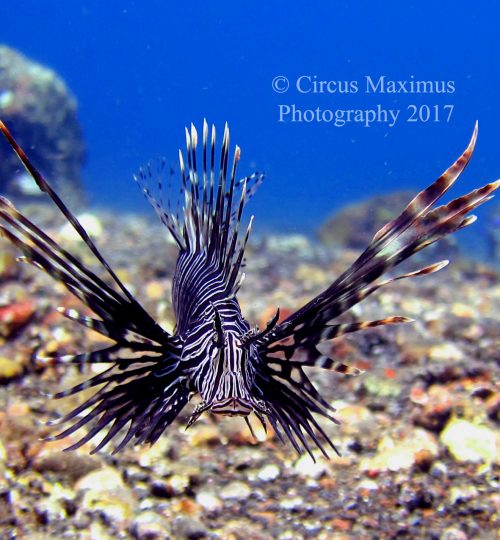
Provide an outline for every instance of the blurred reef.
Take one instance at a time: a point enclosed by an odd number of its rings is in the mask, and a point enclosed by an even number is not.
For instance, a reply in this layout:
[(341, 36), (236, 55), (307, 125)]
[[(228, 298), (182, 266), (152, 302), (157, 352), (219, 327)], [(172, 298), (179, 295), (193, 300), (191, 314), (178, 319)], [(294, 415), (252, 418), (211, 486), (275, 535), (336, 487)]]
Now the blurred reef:
[[(333, 211), (325, 221), (318, 229), (316, 234), (321, 243), (332, 248), (347, 248), (355, 250), (364, 250), (371, 241), (375, 232), (399, 214), (414, 197), (417, 192), (407, 191), (398, 191), (374, 196), (342, 207)], [(439, 242), (439, 247), (431, 246), (418, 255), (419, 259), (434, 261), (436, 250), (443, 257), (455, 257), (458, 253), (458, 246), (454, 237), (446, 237)], [(490, 238), (487, 243), (491, 243)]]
[(409, 191), (400, 191), (393, 193), (379, 195), (347, 205), (332, 213), (318, 231), (318, 237), (321, 242), (329, 246), (346, 246), (356, 249), (364, 249), (370, 242), (374, 233), (394, 217), (405, 207), (415, 194)]
[[(44, 174), (52, 180), (55, 188), (65, 197), (80, 199), (82, 194), (81, 171), (85, 158), (85, 146), (81, 127), (77, 115), (77, 101), (68, 89), (64, 81), (51, 69), (34, 62), (8, 46), (0, 45), (0, 118), (7, 124), (22, 147), (28, 151), (33, 162)], [(28, 198), (40, 195), (38, 189), (20, 166), (18, 159), (8, 146), (7, 142), (2, 140), (0, 144), (0, 191), (5, 194)]]

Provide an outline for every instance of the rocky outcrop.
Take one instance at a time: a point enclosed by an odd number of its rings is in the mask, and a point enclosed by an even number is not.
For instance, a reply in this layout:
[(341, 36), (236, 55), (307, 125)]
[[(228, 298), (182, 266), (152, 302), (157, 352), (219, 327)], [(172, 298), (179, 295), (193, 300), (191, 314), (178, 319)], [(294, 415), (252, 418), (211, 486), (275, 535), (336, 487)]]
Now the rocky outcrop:
[[(33, 162), (51, 182), (54, 187), (64, 196), (81, 198), (81, 170), (85, 157), (85, 148), (81, 128), (77, 116), (77, 102), (62, 79), (52, 70), (30, 60), (12, 48), (0, 45), (0, 117), (8, 127)], [(32, 180), (26, 176), (20, 162), (3, 139), (0, 143), (0, 191), (9, 195), (18, 195), (26, 197), (35, 196), (39, 194)]]

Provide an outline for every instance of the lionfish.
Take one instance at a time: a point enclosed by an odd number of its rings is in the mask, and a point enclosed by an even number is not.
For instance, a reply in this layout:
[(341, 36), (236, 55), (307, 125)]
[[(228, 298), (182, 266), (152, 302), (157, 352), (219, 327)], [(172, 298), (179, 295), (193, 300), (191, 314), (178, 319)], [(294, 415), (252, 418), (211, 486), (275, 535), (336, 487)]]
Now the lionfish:
[(110, 346), (76, 355), (53, 355), (53, 363), (93, 364), (106, 362), (108, 368), (84, 382), (54, 395), (59, 399), (92, 387), (101, 387), (90, 397), (58, 421), (68, 426), (50, 439), (61, 439), (89, 424), (88, 432), (66, 450), (76, 449), (104, 430), (102, 438), (91, 452), (96, 452), (113, 440), (115, 453), (128, 444), (155, 443), (194, 395), (201, 399), (186, 425), (191, 426), (205, 410), (221, 415), (243, 415), (250, 429), (249, 415), (254, 412), (265, 429), (268, 421), (281, 441), (289, 440), (298, 453), (312, 452), (312, 443), (327, 456), (327, 446), (339, 452), (318, 421), (317, 414), (337, 423), (332, 405), (319, 393), (303, 369), (312, 366), (352, 376), (361, 371), (319, 351), (318, 344), (339, 336), (372, 327), (411, 321), (407, 317), (395, 316), (367, 322), (335, 323), (338, 316), (382, 287), (397, 280), (430, 274), (449, 264), (445, 260), (383, 281), (379, 277), (423, 248), (476, 221), (469, 213), (492, 196), (500, 181), (488, 184), (437, 208), (434, 203), (449, 190), (469, 162), (477, 138), (477, 123), (469, 145), (456, 162), (408, 204), (401, 214), (381, 228), (355, 262), (326, 289), (280, 323), (280, 309), (264, 328), (251, 327), (241, 312), (237, 294), (245, 274), (240, 272), (253, 218), (243, 234), (239, 233), (244, 207), (264, 178), (258, 172), (239, 180), (236, 172), (241, 152), (237, 145), (230, 161), (229, 130), (226, 123), (219, 155), (216, 150), (216, 131), (204, 122), (201, 146), (194, 126), (186, 130), (186, 152), (179, 151), (181, 187), (177, 197), (170, 195), (165, 204), (161, 195), (161, 181), (154, 191), (149, 186), (155, 175), (151, 167), (142, 168), (136, 178), (150, 203), (175, 240), (179, 250), (172, 286), (172, 302), (176, 324), (172, 333), (165, 331), (148, 313), (117, 276), (80, 223), (19, 146), (5, 125), (0, 122), (0, 129), (39, 188), (47, 193), (94, 255), (107, 276), (107, 282), (61, 246), (14, 207), (5, 197), (0, 198), (1, 233), (23, 252), (23, 260), (39, 268), (61, 283), (96, 315), (87, 317), (73, 309), (57, 308), (62, 315), (113, 340)]

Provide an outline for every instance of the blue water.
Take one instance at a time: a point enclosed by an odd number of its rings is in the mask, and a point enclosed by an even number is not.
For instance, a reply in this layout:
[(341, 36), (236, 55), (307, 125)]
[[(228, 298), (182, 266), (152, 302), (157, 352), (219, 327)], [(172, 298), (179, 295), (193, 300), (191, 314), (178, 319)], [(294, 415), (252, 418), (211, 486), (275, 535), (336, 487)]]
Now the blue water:
[[(243, 147), (241, 174), (257, 169), (267, 172), (267, 180), (251, 206), (260, 224), (292, 231), (313, 231), (333, 209), (373, 194), (400, 189), (420, 189), (431, 181), (460, 154), (468, 141), (476, 118), (480, 123), (479, 140), (473, 161), (460, 183), (462, 192), (500, 176), (500, 46), (498, 38), (499, 5), (493, 2), (335, 2), (192, 2), (129, 1), (44, 2), (30, 0), (0, 4), (1, 41), (59, 72), (78, 99), (80, 116), (88, 147), (88, 159), (83, 177), (93, 202), (118, 208), (145, 209), (145, 205), (130, 177), (147, 159), (163, 155), (175, 161), (186, 123), (200, 124), (204, 117), (220, 126), (227, 120), (232, 130), (232, 141)], [(388, 80), (446, 81), (449, 92), (442, 94), (366, 92), (367, 77), (376, 82), (383, 75)], [(319, 106), (328, 121), (337, 109), (400, 110), (399, 117), (391, 128), (381, 115), (369, 126), (354, 121), (341, 127), (312, 115)], [(302, 121), (291, 121), (291, 115), (280, 116), (280, 106), (293, 106), (303, 114)], [(290, 86), (284, 94), (273, 91), (272, 82), (279, 75), (287, 78)], [(351, 93), (330, 92), (312, 82), (330, 80), (330, 91), (347, 83)]]

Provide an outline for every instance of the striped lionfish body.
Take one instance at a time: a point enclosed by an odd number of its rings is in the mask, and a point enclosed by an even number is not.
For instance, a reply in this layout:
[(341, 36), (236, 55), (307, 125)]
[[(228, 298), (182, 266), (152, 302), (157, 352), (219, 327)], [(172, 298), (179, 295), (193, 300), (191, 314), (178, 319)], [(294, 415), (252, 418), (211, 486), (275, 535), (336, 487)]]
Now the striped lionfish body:
[(245, 417), (254, 412), (265, 426), (268, 421), (282, 441), (288, 439), (298, 452), (310, 451), (311, 440), (326, 456), (326, 445), (336, 448), (318, 423), (317, 414), (336, 422), (331, 405), (320, 395), (303, 370), (310, 365), (354, 376), (359, 370), (320, 353), (319, 343), (365, 328), (410, 321), (405, 317), (390, 317), (369, 322), (335, 323), (337, 317), (372, 293), (395, 280), (432, 273), (447, 265), (447, 260), (389, 279), (379, 280), (382, 275), (418, 251), (445, 236), (467, 226), (476, 219), (468, 213), (488, 199), (500, 183), (496, 181), (437, 208), (434, 203), (452, 186), (471, 158), (477, 135), (477, 125), (467, 149), (445, 173), (412, 200), (400, 215), (381, 228), (359, 258), (324, 291), (280, 323), (278, 310), (265, 329), (251, 328), (243, 316), (236, 296), (244, 275), (240, 271), (252, 221), (242, 235), (239, 230), (244, 207), (264, 178), (257, 173), (238, 181), (236, 171), (241, 152), (237, 146), (230, 160), (228, 127), (225, 128), (220, 154), (216, 154), (216, 132), (204, 123), (201, 145), (194, 127), (186, 131), (187, 149), (179, 154), (182, 185), (179, 196), (162, 201), (160, 181), (155, 196), (148, 186), (153, 175), (149, 166), (141, 170), (136, 178), (148, 200), (177, 243), (179, 254), (173, 280), (172, 299), (176, 325), (172, 334), (161, 328), (124, 286), (72, 213), (29, 160), (2, 122), (0, 128), (34, 180), (53, 200), (90, 249), (108, 277), (105, 281), (55, 242), (4, 198), (0, 199), (1, 232), (23, 252), (23, 260), (37, 266), (62, 283), (94, 313), (93, 317), (83, 316), (71, 309), (59, 309), (63, 315), (110, 338), (113, 344), (101, 349), (72, 356), (55, 356), (49, 361), (75, 364), (106, 363), (110, 367), (85, 382), (55, 395), (57, 399), (96, 386), (96, 393), (59, 421), (68, 426), (54, 438), (64, 438), (87, 424), (89, 431), (68, 449), (79, 447), (104, 429), (104, 435), (92, 452), (117, 439), (115, 452), (129, 443), (154, 443), (195, 394), (201, 398), (187, 425), (191, 425), (204, 411)]

